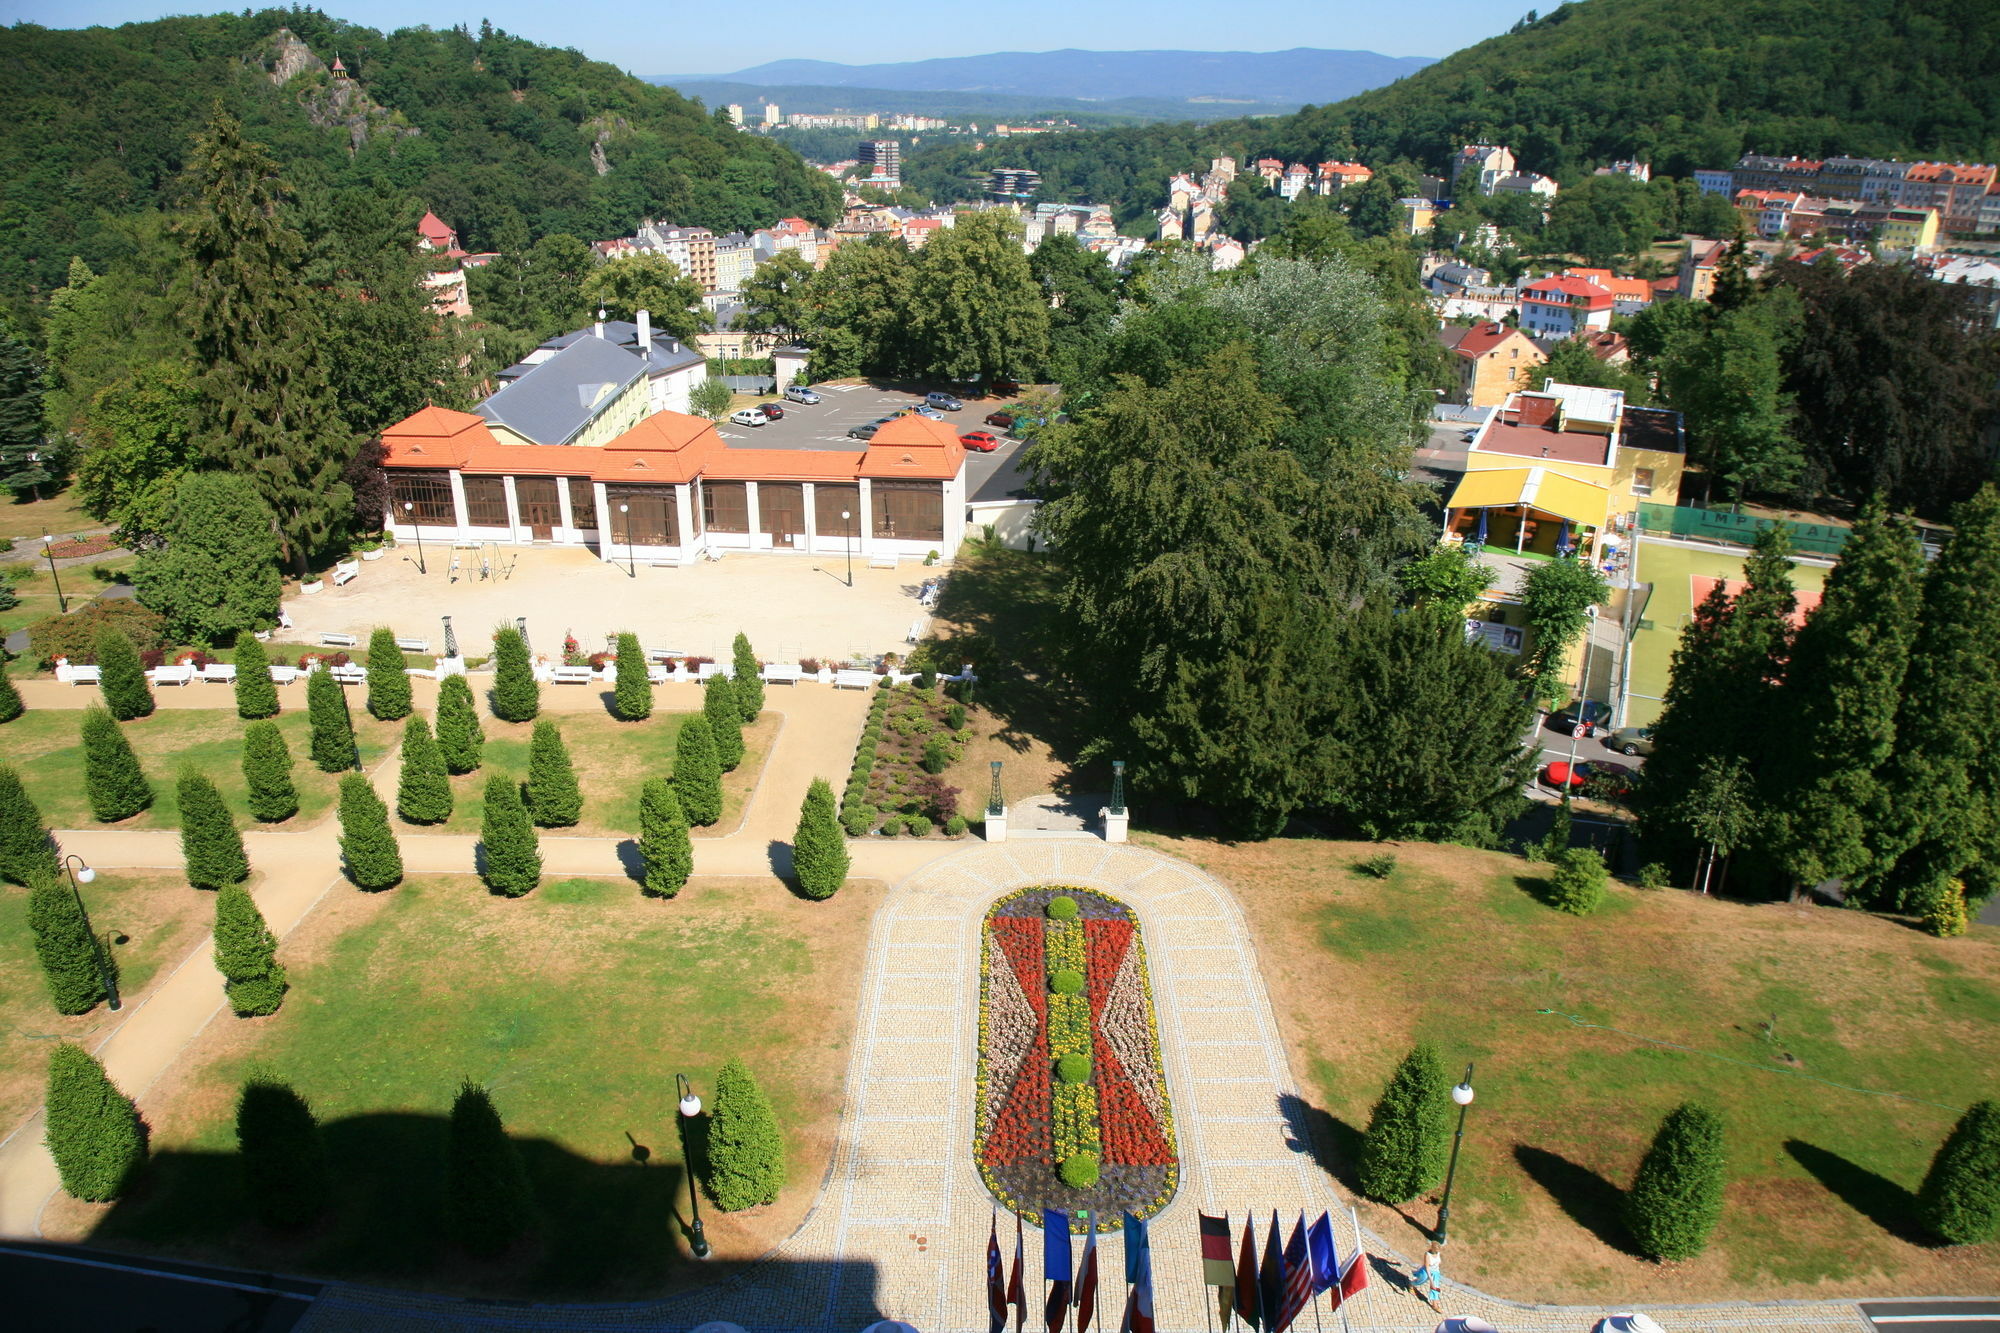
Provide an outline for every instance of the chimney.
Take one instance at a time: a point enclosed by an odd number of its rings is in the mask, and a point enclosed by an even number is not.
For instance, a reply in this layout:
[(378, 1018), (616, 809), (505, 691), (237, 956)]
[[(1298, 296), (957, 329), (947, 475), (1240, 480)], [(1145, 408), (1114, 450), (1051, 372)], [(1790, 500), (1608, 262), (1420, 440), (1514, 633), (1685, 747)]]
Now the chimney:
[(600, 339), (605, 338), (604, 321), (607, 314), (601, 306), (597, 312), (596, 321), (594, 327), (595, 336)]
[(649, 361), (652, 353), (652, 330), (649, 310), (642, 308), (637, 311), (638, 343), (638, 351), (641, 359)]

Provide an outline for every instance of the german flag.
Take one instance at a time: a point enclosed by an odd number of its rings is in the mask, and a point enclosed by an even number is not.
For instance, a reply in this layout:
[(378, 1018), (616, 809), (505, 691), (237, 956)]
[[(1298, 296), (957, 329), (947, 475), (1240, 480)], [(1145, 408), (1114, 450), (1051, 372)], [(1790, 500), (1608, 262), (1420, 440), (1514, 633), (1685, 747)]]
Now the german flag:
[(1227, 1215), (1219, 1218), (1202, 1213), (1198, 1215), (1204, 1278), (1206, 1285), (1227, 1288), (1236, 1284), (1234, 1261), (1231, 1251), (1231, 1236)]

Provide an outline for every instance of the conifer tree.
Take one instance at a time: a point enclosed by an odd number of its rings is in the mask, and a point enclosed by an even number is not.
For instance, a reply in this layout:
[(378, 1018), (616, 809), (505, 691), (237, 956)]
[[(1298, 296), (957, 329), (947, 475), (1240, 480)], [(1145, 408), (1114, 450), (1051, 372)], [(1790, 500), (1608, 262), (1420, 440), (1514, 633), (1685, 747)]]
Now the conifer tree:
[(326, 1212), (332, 1201), (332, 1174), (319, 1123), (308, 1102), (288, 1085), (261, 1076), (250, 1079), (242, 1087), (236, 1109), (235, 1127), (244, 1191), (261, 1225), (280, 1230), (299, 1229), (312, 1223)]
[(248, 891), (239, 884), (224, 885), (217, 895), (213, 960), (225, 979), (225, 992), (237, 1016), (264, 1016), (278, 1011), (287, 987), (285, 969), (275, 959), (276, 939)]
[(504, 1251), (525, 1233), (533, 1218), (532, 1187), (516, 1146), (509, 1137), (487, 1089), (468, 1081), (461, 1086), (451, 1112), (446, 1169), (446, 1219), (452, 1238), (469, 1252), (487, 1257)]
[(0, 654), (0, 725), (11, 721), (23, 714), (24, 704), (17, 688), (9, 676), (4, 658), (4, 654)]
[(277, 724), (269, 721), (256, 721), (245, 727), (242, 769), (246, 783), (248, 809), (253, 818), (264, 823), (283, 822), (298, 812), (299, 802), (291, 771), (292, 761), (289, 749)]
[(482, 877), (491, 890), (509, 897), (520, 897), (534, 890), (539, 884), (542, 863), (536, 831), (512, 778), (494, 773), (487, 778), (481, 836)]
[(436, 738), (447, 772), (454, 775), (476, 771), (480, 766), (484, 735), (469, 682), (463, 675), (450, 675), (440, 682), (436, 719)]
[(398, 812), (405, 821), (420, 824), (437, 824), (449, 819), (453, 808), (454, 798), (442, 755), (422, 713), (412, 713), (406, 723), (401, 756), (402, 764), (398, 789)]
[(176, 783), (181, 822), (181, 843), (187, 879), (192, 886), (201, 889), (215, 889), (240, 883), (248, 877), (249, 867), (242, 839), (218, 789), (211, 779), (193, 769), (183, 769)]
[(97, 941), (72, 889), (51, 873), (31, 880), (27, 916), (37, 955), (52, 1002), (58, 1013), (83, 1014), (108, 996), (104, 981), (107, 954)]
[(720, 771), (725, 772), (733, 771), (742, 761), (745, 750), (742, 734), (739, 698), (729, 677), (717, 675), (710, 678), (704, 688), (703, 713), (709, 724), (712, 744)]
[(1362, 1193), (1382, 1203), (1399, 1204), (1413, 1200), (1442, 1181), (1449, 1149), (1449, 1079), (1436, 1048), (1421, 1042), (1403, 1060), (1375, 1104), (1356, 1167)]
[(818, 900), (830, 898), (844, 883), (850, 864), (850, 856), (837, 819), (833, 794), (825, 778), (814, 778), (804, 800), (793, 843), (794, 872), (801, 890), (807, 897)]
[(100, 673), (100, 686), (105, 706), (115, 718), (121, 721), (149, 716), (154, 710), (155, 703), (138, 650), (130, 638), (120, 630), (108, 626), (99, 630), (95, 640), (95, 653)]
[(147, 1159), (147, 1128), (134, 1102), (115, 1087), (96, 1058), (74, 1043), (62, 1042), (51, 1052), (45, 1107), (45, 1140), (57, 1166), (64, 1191), (88, 1203), (115, 1200), (130, 1184)]
[(97, 705), (86, 709), (81, 726), (86, 788), (94, 816), (99, 822), (112, 823), (131, 817), (150, 806), (154, 795), (127, 740), (109, 712)]
[(387, 808), (365, 775), (350, 772), (341, 779), (339, 808), (340, 836), (339, 843), (348, 876), (359, 889), (374, 891), (392, 888), (404, 877), (400, 849), (389, 822)]
[(617, 654), (615, 667), (614, 708), (620, 720), (637, 721), (650, 717), (653, 707), (653, 695), (643, 651), (635, 633), (620, 633), (617, 639)]
[(694, 716), (684, 722), (677, 738), (673, 781), (689, 823), (694, 826), (708, 826), (718, 821), (722, 811), (721, 770), (717, 762), (710, 724), (704, 716)]
[(765, 688), (761, 679), (759, 663), (746, 635), (740, 632), (735, 635), (732, 649), (733, 683), (739, 702), (742, 720), (746, 725), (755, 722), (762, 712), (765, 701)]
[(276, 716), (280, 711), (280, 701), (270, 673), (268, 656), (262, 644), (251, 631), (241, 631), (237, 636), (234, 655), (235, 673), (234, 687), (239, 717), (251, 720)]
[(328, 668), (321, 666), (309, 671), (307, 678), (308, 713), (311, 736), (311, 759), (324, 772), (332, 773), (356, 767), (357, 749), (340, 684), (332, 676)]
[(558, 728), (551, 719), (536, 721), (532, 735), (529, 769), (525, 792), (526, 802), (535, 824), (542, 827), (571, 827), (579, 821), (582, 811), (582, 797), (572, 764)]
[(643, 867), (642, 890), (647, 896), (672, 897), (676, 895), (691, 874), (693, 857), (688, 825), (678, 794), (672, 784), (662, 778), (648, 778), (642, 786), (639, 805), (640, 827), (638, 847)]
[(1723, 1200), (1725, 1159), (1723, 1121), (1714, 1111), (1696, 1102), (1682, 1103), (1666, 1116), (1641, 1164), (1625, 1203), (1627, 1225), (1642, 1254), (1658, 1260), (1682, 1260), (1701, 1254), (1720, 1215)]
[(2000, 1103), (1984, 1099), (1967, 1110), (1938, 1149), (1916, 1197), (1923, 1225), (1941, 1240), (1954, 1245), (1982, 1244), (2000, 1236)]
[(58, 862), (54, 840), (39, 811), (12, 766), (0, 765), (0, 881), (28, 885), (58, 873)]
[(539, 684), (535, 679), (528, 649), (517, 628), (502, 625), (494, 633), (495, 682), (491, 692), (491, 704), (494, 715), (504, 721), (525, 722), (534, 720), (539, 710)]
[(740, 1059), (732, 1057), (718, 1070), (707, 1143), (708, 1192), (719, 1209), (733, 1211), (774, 1202), (785, 1182), (784, 1142), (767, 1098)]
[(277, 624), (283, 588), (275, 515), (260, 495), (258, 479), (231, 471), (196, 471), (181, 476), (161, 502), (163, 541), (140, 555), (130, 578), (143, 605), (161, 614), (167, 633), (182, 642), (219, 643), (232, 641), (241, 631), (267, 629)]
[(379, 626), (371, 635), (367, 671), (368, 697), (367, 708), (372, 715), (381, 720), (399, 720), (409, 715), (412, 705), (412, 694), (405, 655), (395, 641), (394, 631)]

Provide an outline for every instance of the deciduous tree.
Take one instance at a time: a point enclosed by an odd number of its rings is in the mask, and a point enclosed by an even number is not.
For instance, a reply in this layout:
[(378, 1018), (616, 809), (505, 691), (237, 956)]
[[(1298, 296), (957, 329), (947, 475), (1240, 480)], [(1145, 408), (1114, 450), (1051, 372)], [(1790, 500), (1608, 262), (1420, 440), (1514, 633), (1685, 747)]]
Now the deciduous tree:
[(702, 306), (702, 286), (682, 272), (679, 266), (663, 254), (643, 253), (600, 264), (588, 272), (581, 284), (581, 296), (587, 305), (605, 310), (617, 319), (635, 320), (639, 310), (647, 310), (655, 328), (687, 342), (710, 328), (710, 321)]
[(1049, 352), (1049, 314), (1046, 300), (1031, 271), (1021, 243), (1020, 224), (1010, 214), (993, 212), (961, 214), (958, 225), (938, 231), (913, 260), (913, 303), (908, 307), (917, 333), (915, 344), (923, 372), (933, 378), (988, 379), (1027, 374), (1046, 363)]

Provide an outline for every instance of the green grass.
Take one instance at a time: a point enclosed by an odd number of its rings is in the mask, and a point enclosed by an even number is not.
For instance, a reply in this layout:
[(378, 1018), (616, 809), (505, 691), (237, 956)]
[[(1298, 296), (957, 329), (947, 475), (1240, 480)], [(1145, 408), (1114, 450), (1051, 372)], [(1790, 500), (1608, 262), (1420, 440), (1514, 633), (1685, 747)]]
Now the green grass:
[[(674, 1074), (685, 1071), (706, 1097), (721, 1061), (738, 1054), (761, 1080), (787, 1133), (797, 1187), (817, 1188), (803, 1129), (838, 1105), (838, 1062), (822, 1058), (848, 1017), (809, 1013), (821, 995), (851, 995), (863, 907), (828, 910), (762, 889), (703, 886), (670, 904), (642, 899), (630, 882), (565, 880), (518, 902), (494, 898), (469, 877), (424, 877), (373, 900), (346, 899), (312, 940), (289, 945), (292, 989), (282, 1012), (213, 1047), (184, 1090), (183, 1112), (160, 1119), (153, 1183), (143, 1199), (110, 1212), (95, 1238), (162, 1245), (231, 1262), (269, 1264), (281, 1253), (286, 1269), (409, 1283), (471, 1283), (484, 1295), (548, 1294), (614, 1296), (656, 1289), (686, 1267), (674, 1247), (672, 1213), (687, 1201), (674, 1115)], [(337, 1161), (339, 1213), (327, 1227), (288, 1247), (241, 1227), (229, 1102), (236, 1086), (255, 1071), (287, 1081), (312, 1100)], [(440, 1198), (445, 1116), (462, 1078), (485, 1082), (526, 1158), (542, 1216), (537, 1239), (503, 1266), (461, 1270), (443, 1237)], [(731, 1223), (706, 1212), (711, 1228), (726, 1236)]]
[(60, 538), (106, 526), (85, 514), (75, 500), (73, 489), (66, 489), (51, 497), (26, 503), (9, 500), (0, 503), (0, 537), (14, 538), (17, 551), (30, 543), (39, 549), (39, 538), (44, 534)]
[[(98, 577), (99, 573), (127, 574), (136, 563), (137, 556), (107, 556), (61, 570), (58, 576), (52, 576), (45, 561), (11, 562), (3, 567), (9, 584), (20, 598), (20, 605), (10, 610), (0, 612), (0, 634), (8, 634), (59, 613), (61, 605), (56, 594), (56, 577), (60, 578), (62, 591), (71, 610), (99, 595), (113, 580)], [(17, 541), (16, 552), (24, 547)], [(9, 507), (0, 504), (0, 513)]]
[[(244, 722), (230, 706), (210, 709), (159, 709), (150, 717), (121, 724), (155, 792), (153, 806), (118, 827), (178, 828), (176, 778), (182, 765), (192, 765), (214, 779), (243, 828), (260, 827), (249, 820), (241, 763)], [(45, 821), (54, 828), (88, 828), (95, 824), (85, 792), (80, 739), (82, 709), (32, 709), (0, 730), (9, 762), (19, 770)], [(293, 755), (293, 778), (300, 795), (301, 811), (286, 823), (267, 827), (286, 829), (306, 826), (327, 815), (337, 796), (338, 774), (324, 774), (309, 761), (310, 731), (304, 710), (290, 710), (275, 718)], [(350, 695), (363, 761), (372, 769), (400, 739), (400, 725), (375, 721), (360, 708), (361, 693)], [(197, 684), (185, 688), (223, 692), (224, 686)]]

